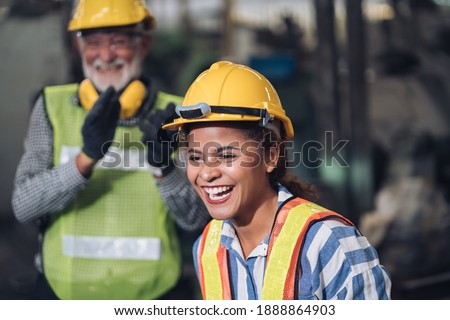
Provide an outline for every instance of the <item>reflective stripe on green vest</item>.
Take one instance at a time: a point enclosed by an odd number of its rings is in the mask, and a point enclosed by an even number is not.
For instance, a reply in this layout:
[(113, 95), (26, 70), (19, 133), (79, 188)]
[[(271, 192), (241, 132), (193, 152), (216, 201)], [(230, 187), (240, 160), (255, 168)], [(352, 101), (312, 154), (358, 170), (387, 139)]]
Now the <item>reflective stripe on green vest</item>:
[[(331, 218), (339, 219), (349, 225), (353, 224), (343, 216), (300, 198), (294, 198), (283, 205), (280, 209), (270, 236), (261, 299), (270, 300), (290, 300), (295, 299), (296, 285), (295, 280), (298, 267), (298, 260), (306, 233), (311, 224), (319, 220)], [(226, 250), (220, 243), (220, 239), (223, 221), (212, 220), (203, 232), (199, 251), (199, 266), (200, 284), (204, 299), (213, 300), (231, 299), (228, 271), (228, 265), (224, 257)]]
[[(138, 127), (117, 127), (114, 140), (115, 152), (110, 156), (105, 156), (103, 167), (96, 167), (86, 187), (68, 208), (53, 218), (45, 234), (43, 244), (43, 262), (44, 272), (52, 288), (60, 299), (154, 299), (169, 290), (177, 282), (180, 272), (180, 254), (177, 236), (173, 223), (160, 196), (152, 175), (143, 156), (145, 152), (144, 145), (140, 141), (142, 134)], [(81, 128), (87, 111), (72, 102), (77, 90), (77, 84), (49, 87), (44, 90), (47, 114), (53, 129), (54, 141), (54, 163), (56, 167), (70, 161), (72, 155), (76, 155), (82, 144)], [(169, 101), (179, 102), (181, 98), (161, 93), (157, 97), (154, 108), (164, 108)]]

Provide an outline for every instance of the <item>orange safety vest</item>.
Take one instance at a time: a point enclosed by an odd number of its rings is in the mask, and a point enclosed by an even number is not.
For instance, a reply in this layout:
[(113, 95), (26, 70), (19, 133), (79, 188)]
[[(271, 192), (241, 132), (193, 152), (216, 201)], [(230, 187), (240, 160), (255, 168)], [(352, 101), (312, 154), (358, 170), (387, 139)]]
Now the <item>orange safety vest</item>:
[[(326, 219), (340, 219), (344, 224), (353, 226), (352, 222), (338, 214), (306, 200), (297, 197), (288, 201), (280, 208), (270, 236), (262, 292), (262, 299), (271, 300), (293, 300), (295, 292), (295, 282), (298, 260), (305, 236), (310, 226), (315, 222)], [(198, 265), (200, 284), (204, 300), (232, 300), (229, 278), (227, 251), (220, 243), (223, 221), (213, 220), (204, 229), (199, 246), (199, 261)]]

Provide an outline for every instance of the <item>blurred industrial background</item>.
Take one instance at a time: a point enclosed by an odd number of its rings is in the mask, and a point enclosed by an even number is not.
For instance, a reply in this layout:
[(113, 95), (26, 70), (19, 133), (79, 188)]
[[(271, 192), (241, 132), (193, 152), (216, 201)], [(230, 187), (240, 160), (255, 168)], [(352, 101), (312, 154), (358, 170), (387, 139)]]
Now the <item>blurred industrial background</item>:
[[(158, 27), (153, 33), (153, 49), (146, 62), (146, 69), (167, 92), (183, 95), (193, 79), (213, 62), (221, 59), (244, 63), (265, 74), (274, 85), (295, 127), (296, 135), (292, 158), (304, 160), (292, 169), (299, 176), (317, 186), (321, 194), (319, 203), (341, 213), (351, 219), (378, 250), (382, 264), (390, 271), (393, 281), (392, 298), (397, 299), (450, 299), (450, 0), (147, 0), (158, 20)], [(37, 226), (17, 224), (12, 214), (11, 197), (16, 166), (23, 151), (23, 143), (33, 100), (43, 86), (82, 80), (79, 58), (73, 50), (73, 41), (65, 29), (73, 3), (69, 0), (0, 0), (0, 136), (2, 151), (0, 155), (0, 299), (29, 299), (35, 272), (33, 261), (37, 246)], [(198, 299), (198, 289), (191, 259), (191, 246), (197, 234), (179, 233), (183, 241), (185, 260), (178, 299)]]

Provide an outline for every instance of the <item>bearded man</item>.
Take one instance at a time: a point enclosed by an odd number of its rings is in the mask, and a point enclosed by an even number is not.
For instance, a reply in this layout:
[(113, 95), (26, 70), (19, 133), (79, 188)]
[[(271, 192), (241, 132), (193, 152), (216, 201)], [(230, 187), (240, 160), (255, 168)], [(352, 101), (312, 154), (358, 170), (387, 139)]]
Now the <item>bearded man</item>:
[(160, 133), (160, 124), (173, 113), (174, 105), (182, 102), (180, 97), (156, 90), (150, 78), (142, 74), (143, 61), (151, 46), (151, 31), (156, 25), (155, 17), (142, 0), (78, 0), (67, 30), (75, 33), (86, 79), (79, 83), (45, 87), (34, 105), (24, 145), (25, 150), (17, 169), (12, 202), (15, 216), (20, 223), (36, 222), (40, 227), (40, 249), (36, 259), (39, 274), (33, 296), (37, 299), (154, 299), (164, 297), (176, 284), (180, 275), (181, 263), (178, 236), (173, 221), (186, 230), (201, 229), (208, 220), (207, 211), (188, 182), (184, 171), (175, 165), (172, 154), (175, 148), (170, 135)]

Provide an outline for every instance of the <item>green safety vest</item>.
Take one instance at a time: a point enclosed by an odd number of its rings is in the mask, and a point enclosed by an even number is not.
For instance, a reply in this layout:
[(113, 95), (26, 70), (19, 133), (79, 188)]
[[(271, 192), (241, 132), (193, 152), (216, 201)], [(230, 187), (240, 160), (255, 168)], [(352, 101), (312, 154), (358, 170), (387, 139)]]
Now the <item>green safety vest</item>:
[[(349, 220), (338, 214), (306, 200), (299, 198), (292, 198), (279, 209), (269, 240), (265, 271), (261, 296), (263, 300), (295, 300), (296, 284), (295, 280), (298, 268), (298, 260), (304, 239), (309, 228), (316, 221), (327, 219), (338, 219), (348, 225), (353, 225)], [(220, 241), (223, 221), (213, 220), (204, 228), (199, 246), (199, 261), (198, 265), (200, 284), (204, 300), (226, 300), (233, 299), (230, 284), (229, 271), (226, 248), (221, 245)]]
[[(176, 229), (160, 196), (152, 174), (144, 158), (145, 150), (144, 144), (140, 143), (142, 134), (138, 126), (128, 127), (119, 126), (116, 131), (113, 144), (115, 148), (112, 156), (104, 156), (102, 165), (95, 168), (87, 186), (65, 210), (52, 218), (43, 238), (43, 266), (45, 275), (51, 287), (60, 299), (154, 299), (166, 292), (176, 284), (180, 274), (181, 258)], [(78, 153), (82, 145), (81, 131), (87, 112), (72, 100), (78, 89), (77, 83), (44, 88), (44, 93), (47, 113), (53, 130), (54, 142), (54, 167), (59, 166)], [(179, 103), (181, 98), (160, 92), (156, 96), (153, 109), (163, 109), (169, 101)]]

